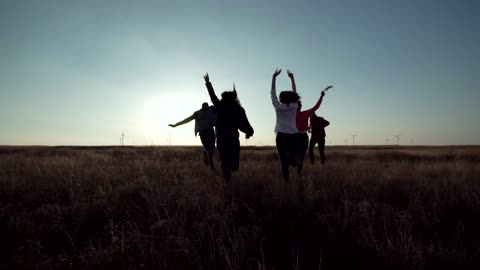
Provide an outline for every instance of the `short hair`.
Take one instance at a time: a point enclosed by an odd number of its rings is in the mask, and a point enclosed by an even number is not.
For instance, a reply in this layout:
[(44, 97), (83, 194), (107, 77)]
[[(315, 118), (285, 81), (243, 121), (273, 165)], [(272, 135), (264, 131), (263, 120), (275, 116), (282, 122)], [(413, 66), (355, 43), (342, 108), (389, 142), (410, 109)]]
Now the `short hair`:
[(205, 103), (202, 103), (202, 108), (207, 108), (208, 107), (208, 103), (207, 102), (203, 102)]

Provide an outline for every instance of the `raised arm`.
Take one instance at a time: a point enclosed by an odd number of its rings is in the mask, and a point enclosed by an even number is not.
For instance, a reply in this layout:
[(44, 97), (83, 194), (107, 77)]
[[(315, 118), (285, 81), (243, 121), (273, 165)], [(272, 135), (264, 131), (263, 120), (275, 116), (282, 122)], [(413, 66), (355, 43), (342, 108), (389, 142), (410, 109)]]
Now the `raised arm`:
[(295, 81), (293, 73), (290, 72), (290, 70), (287, 70), (287, 73), (290, 79), (291, 79), (292, 89), (295, 94), (297, 92), (296, 87)]
[(194, 114), (189, 117), (175, 124), (169, 124), (169, 126), (174, 128), (181, 125), (185, 124), (195, 119), (196, 115)]
[(325, 91), (326, 91), (334, 86), (327, 86), (321, 93), (321, 95), (318, 101), (317, 102), (311, 109), (307, 110), (310, 113), (312, 113), (316, 111), (320, 107), (323, 100), (323, 98), (325, 95)]
[(221, 103), (216, 95), (212, 85), (209, 80), (209, 76), (207, 72), (205, 76), (204, 74), (205, 84), (206, 86), (210, 97), (212, 102), (215, 106), (217, 106)]
[(272, 103), (275, 108), (277, 108), (281, 106), (281, 105), (278, 99), (276, 92), (276, 77), (281, 73), (281, 69), (279, 69), (277, 68), (274, 73), (272, 77), (271, 94)]

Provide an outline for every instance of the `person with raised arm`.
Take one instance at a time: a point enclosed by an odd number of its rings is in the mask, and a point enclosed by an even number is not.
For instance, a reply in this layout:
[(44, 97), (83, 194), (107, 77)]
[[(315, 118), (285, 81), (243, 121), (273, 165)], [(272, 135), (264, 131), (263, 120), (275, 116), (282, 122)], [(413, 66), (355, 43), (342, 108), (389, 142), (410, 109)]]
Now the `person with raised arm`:
[[(316, 104), (311, 108), (307, 110), (302, 111), (302, 101), (297, 102), (299, 103), (298, 109), (297, 107), (296, 122), (297, 128), (299, 132), (297, 136), (297, 152), (298, 157), (297, 172), (301, 175), (303, 168), (303, 163), (305, 156), (309, 143), (309, 138), (307, 132), (309, 128), (308, 122), (311, 115), (315, 113), (315, 111), (319, 109), (322, 103), (326, 91), (327, 91), (334, 86), (327, 86), (322, 92)], [(293, 92), (297, 92), (294, 74), (287, 69), (287, 73), (291, 81)]]
[(240, 104), (238, 99), (236, 90), (234, 85), (233, 91), (226, 91), (221, 94), (221, 100), (219, 100), (210, 81), (208, 73), (206, 73), (204, 77), (206, 86), (211, 100), (217, 111), (216, 131), (217, 147), (220, 154), (221, 166), (223, 175), (227, 183), (229, 183), (233, 173), (239, 169), (240, 146), (239, 135), (238, 129), (239, 130), (246, 134), (246, 139), (248, 139), (255, 133), (249, 122), (244, 109)]
[(276, 77), (281, 73), (281, 69), (277, 68), (272, 76), (271, 95), (272, 103), (276, 113), (276, 123), (275, 127), (276, 137), (276, 145), (278, 153), (280, 157), (283, 178), (287, 181), (289, 180), (289, 165), (296, 166), (296, 134), (298, 133), (298, 129), (296, 125), (296, 116), (298, 105), (299, 97), (296, 92), (290, 90), (282, 91), (278, 98), (276, 92)]
[(314, 112), (310, 118), (310, 123), (311, 137), (309, 147), (309, 155), (312, 166), (314, 163), (314, 147), (318, 142), (318, 148), (321, 160), (321, 166), (323, 167), (325, 164), (325, 136), (326, 138), (325, 127), (330, 126), (330, 122), (326, 120), (322, 117), (318, 117)]
[(207, 102), (204, 102), (201, 109), (195, 112), (190, 116), (183, 120), (175, 124), (169, 124), (170, 127), (174, 128), (181, 125), (185, 124), (195, 119), (195, 137), (199, 133), (202, 144), (204, 148), (204, 161), (206, 165), (210, 165), (211, 168), (214, 169), (215, 140), (215, 135), (214, 128), (216, 121), (217, 115), (216, 110), (213, 106), (209, 106)]

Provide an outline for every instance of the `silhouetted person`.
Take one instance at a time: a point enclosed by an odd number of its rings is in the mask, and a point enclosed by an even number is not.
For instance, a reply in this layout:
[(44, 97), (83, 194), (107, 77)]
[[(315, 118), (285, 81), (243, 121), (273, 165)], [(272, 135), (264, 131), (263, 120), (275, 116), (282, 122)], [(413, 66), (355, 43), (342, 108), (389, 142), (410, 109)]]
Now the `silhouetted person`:
[(199, 133), (202, 144), (204, 148), (204, 161), (206, 165), (210, 165), (211, 168), (214, 169), (215, 138), (214, 126), (215, 126), (217, 115), (216, 109), (212, 106), (208, 106), (208, 102), (204, 102), (201, 109), (195, 112), (189, 117), (175, 124), (170, 124), (168, 125), (174, 128), (187, 123), (195, 119), (195, 137)]
[(296, 138), (298, 131), (296, 124), (296, 116), (298, 105), (299, 97), (297, 93), (292, 91), (282, 91), (277, 99), (276, 92), (276, 77), (281, 73), (281, 69), (276, 69), (272, 77), (271, 96), (272, 103), (276, 113), (276, 124), (275, 128), (276, 136), (276, 146), (280, 157), (282, 169), (282, 174), (285, 180), (289, 181), (289, 165), (296, 166), (297, 144)]
[(325, 128), (331, 123), (322, 117), (318, 117), (314, 112), (310, 118), (311, 140), (310, 138), (309, 153), (310, 159), (312, 166), (314, 163), (314, 147), (318, 142), (318, 148), (320, 155), (321, 161), (321, 165), (324, 166), (325, 164), (325, 136), (326, 138)]
[(233, 91), (226, 91), (221, 94), (222, 100), (218, 100), (212, 85), (209, 80), (208, 72), (204, 77), (206, 86), (212, 102), (217, 110), (216, 132), (217, 142), (217, 147), (220, 154), (222, 172), (227, 183), (231, 181), (231, 173), (238, 170), (239, 166), (240, 151), (239, 130), (246, 134), (246, 140), (252, 136), (253, 136), (254, 131), (248, 120), (245, 111), (241, 106), (238, 100), (236, 91), (234, 86)]
[[(297, 173), (301, 174), (303, 167), (303, 163), (307, 149), (308, 149), (309, 140), (307, 132), (309, 128), (308, 121), (310, 117), (320, 106), (322, 102), (325, 95), (325, 91), (322, 91), (320, 97), (315, 105), (311, 108), (307, 110), (302, 111), (302, 105), (301, 101), (298, 102), (298, 106), (296, 116), (296, 124), (298, 131), (296, 140), (297, 140), (298, 161), (297, 162)], [(297, 93), (295, 81), (293, 73), (289, 72), (291, 71), (287, 69), (287, 73), (291, 80), (293, 92)], [(333, 86), (329, 86), (324, 89), (327, 90)]]

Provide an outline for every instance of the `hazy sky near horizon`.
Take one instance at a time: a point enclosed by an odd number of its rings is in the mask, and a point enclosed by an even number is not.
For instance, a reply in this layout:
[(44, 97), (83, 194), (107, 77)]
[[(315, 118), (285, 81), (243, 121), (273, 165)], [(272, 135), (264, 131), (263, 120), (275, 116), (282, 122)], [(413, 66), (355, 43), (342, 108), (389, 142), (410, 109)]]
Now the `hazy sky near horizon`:
[(313, 106), (324, 86), (334, 85), (318, 112), (332, 123), (327, 129), (327, 144), (351, 144), (351, 134), (358, 133), (356, 144), (385, 144), (387, 136), (400, 133), (402, 144), (445, 144), (480, 144), (480, 0), (424, 0), (388, 1), (382, 0), (296, 1), (54, 1), (33, 1), (1, 0), (0, 8), (0, 145), (118, 145), (121, 132), (126, 132), (126, 144), (166, 144), (171, 133), (171, 144), (200, 144), (199, 138), (194, 138), (194, 122), (173, 129), (167, 126), (188, 117), (206, 101), (210, 102), (202, 77), (207, 71), (218, 94), (236, 84), (240, 99), (255, 130), (249, 145), (274, 145), (275, 113), (270, 100), (271, 77), (276, 66), (284, 70), (277, 80), (277, 90), (292, 89), (285, 70), (290, 69), (294, 74), (305, 108)]

